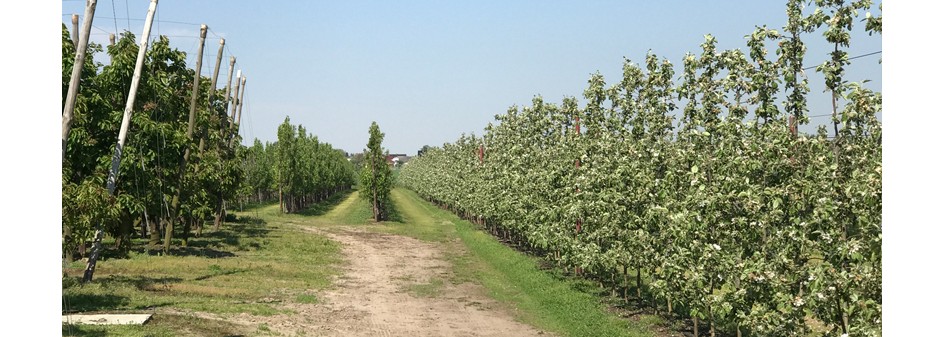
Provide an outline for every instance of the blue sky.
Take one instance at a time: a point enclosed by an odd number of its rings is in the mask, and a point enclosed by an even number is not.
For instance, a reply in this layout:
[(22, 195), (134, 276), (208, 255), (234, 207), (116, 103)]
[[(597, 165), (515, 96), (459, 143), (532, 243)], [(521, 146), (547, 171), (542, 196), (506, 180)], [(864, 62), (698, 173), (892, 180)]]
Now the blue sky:
[[(720, 49), (744, 48), (744, 36), (760, 25), (781, 29), (786, 19), (783, 1), (309, 1), (160, 1), (152, 35), (169, 35), (174, 46), (188, 53), (190, 65), (195, 65), (199, 24), (207, 24), (210, 28), (202, 74), (210, 76), (220, 36), (227, 38), (226, 56), (237, 56), (237, 66), (248, 78), (241, 132), (247, 145), (255, 139), (274, 141), (277, 127), (288, 115), (293, 124), (300, 124), (323, 140), (349, 152), (360, 152), (365, 146), (371, 121), (377, 121), (386, 136), (384, 146), (393, 153), (415, 154), (420, 147), (454, 141), (462, 132), (480, 134), (487, 123), (513, 105), (528, 105), (536, 94), (553, 103), (567, 96), (580, 97), (592, 72), (601, 72), (609, 84), (619, 81), (624, 57), (641, 62), (649, 49), (679, 66), (686, 52), (697, 52), (705, 34), (716, 35)], [(129, 30), (140, 36), (148, 2), (144, 0), (99, 1), (93, 26), (93, 41), (106, 42), (108, 32)], [(868, 88), (882, 90), (881, 54), (854, 60), (847, 73), (851, 81), (872, 80)], [(881, 37), (864, 35), (861, 22), (849, 50), (851, 57), (882, 50)], [(811, 116), (829, 112), (830, 103), (823, 91), (822, 78), (811, 70)], [(826, 60), (829, 46), (816, 34), (809, 37), (808, 67)], [(62, 1), (62, 21), (70, 27), (71, 13), (83, 14), (84, 1)], [(814, 117), (813, 123), (829, 123), (829, 117)], [(225, 68), (220, 74), (220, 88), (226, 77)]]

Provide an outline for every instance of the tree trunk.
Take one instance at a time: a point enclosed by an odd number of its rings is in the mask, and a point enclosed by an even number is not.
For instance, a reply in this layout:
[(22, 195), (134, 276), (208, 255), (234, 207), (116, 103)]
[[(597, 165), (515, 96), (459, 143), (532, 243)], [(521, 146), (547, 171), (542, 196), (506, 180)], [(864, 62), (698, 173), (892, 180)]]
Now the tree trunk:
[(131, 233), (136, 226), (140, 223), (141, 219), (142, 218), (138, 217), (133, 219), (124, 219), (120, 224), (120, 229), (119, 227), (120, 234), (116, 241), (116, 249), (122, 253), (126, 253), (130, 248)]
[(74, 261), (74, 253), (70, 242), (72, 239), (72, 232), (70, 226), (64, 225), (63, 228), (63, 244), (64, 250), (63, 248), (64, 259), (66, 262), (70, 262)]
[(667, 313), (671, 316), (673, 315), (672, 302), (671, 298), (668, 295), (667, 298)]
[(190, 234), (193, 221), (193, 216), (182, 217), (183, 226), (182, 227), (183, 232), (182, 235), (182, 244), (181, 242), (182, 247), (187, 247)]
[(219, 231), (220, 229), (221, 223), (223, 220), (224, 216), (225, 208), (223, 204), (222, 195), (218, 198), (218, 204), (217, 206), (218, 208), (215, 215), (214, 222), (214, 231)]
[(158, 222), (166, 223), (166, 218), (161, 218), (157, 220), (159, 221), (154, 221), (150, 222), (149, 230), (150, 232), (149, 245), (149, 249), (153, 250), (157, 249), (159, 243), (160, 237), (160, 231), (158, 227)]
[(623, 292), (623, 298), (625, 302), (625, 303), (629, 303), (628, 294), (629, 283), (628, 274), (628, 269), (626, 265), (624, 265), (623, 268), (623, 285), (624, 283)]
[(202, 219), (195, 219), (195, 224), (196, 232), (195, 237), (200, 237), (202, 234), (204, 220)]
[(693, 326), (693, 335), (694, 337), (698, 337), (699, 335), (699, 329), (698, 324), (699, 320), (698, 317), (694, 317), (696, 316), (692, 317)]

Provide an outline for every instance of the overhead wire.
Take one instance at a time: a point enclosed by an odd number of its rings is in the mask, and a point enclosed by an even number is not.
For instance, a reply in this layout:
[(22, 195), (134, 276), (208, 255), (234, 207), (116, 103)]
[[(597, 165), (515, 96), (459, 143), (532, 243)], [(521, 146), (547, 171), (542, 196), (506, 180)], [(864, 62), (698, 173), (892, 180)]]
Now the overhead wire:
[(115, 27), (115, 32), (113, 33), (117, 36), (118, 34), (118, 30), (117, 19), (114, 18), (117, 17), (115, 9), (115, 5), (114, 0), (111, 0), (112, 9), (113, 13), (113, 19)]
[[(881, 51), (877, 51), (869, 53), (847, 58), (847, 60), (851, 60), (874, 55), (879, 54), (883, 51), (879, 50)], [(803, 70), (809, 70), (814, 69), (818, 67), (823, 64), (819, 64), (819, 65), (812, 66), (801, 69)]]
[(127, 27), (128, 31), (131, 31), (130, 24), (130, 11), (129, 9), (127, 0), (125, 0), (126, 15), (127, 23)]

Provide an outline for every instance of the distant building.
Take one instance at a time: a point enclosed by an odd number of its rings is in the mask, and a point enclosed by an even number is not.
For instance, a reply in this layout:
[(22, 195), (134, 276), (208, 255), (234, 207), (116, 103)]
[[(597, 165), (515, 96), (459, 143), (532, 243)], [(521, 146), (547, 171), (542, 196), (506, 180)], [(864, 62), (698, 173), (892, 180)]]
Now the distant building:
[(389, 154), (386, 158), (388, 164), (395, 167), (403, 164), (410, 160), (413, 157), (410, 157), (405, 154)]

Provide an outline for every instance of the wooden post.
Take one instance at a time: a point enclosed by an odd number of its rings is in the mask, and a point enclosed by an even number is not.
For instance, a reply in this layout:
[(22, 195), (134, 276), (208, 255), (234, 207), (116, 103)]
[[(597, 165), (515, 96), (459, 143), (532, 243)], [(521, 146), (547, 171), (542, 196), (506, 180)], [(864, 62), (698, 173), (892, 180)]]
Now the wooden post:
[[(225, 43), (225, 39), (221, 38), (214, 69), (213, 74), (211, 78), (210, 91), (208, 94), (208, 112), (210, 116), (209, 120), (213, 120), (212, 118), (215, 113), (213, 108), (213, 104), (215, 96), (216, 86), (223, 54)], [(198, 155), (202, 156), (203, 151), (205, 147), (206, 138), (208, 137), (209, 130), (209, 126), (205, 129), (202, 127), (200, 143), (198, 149)]]
[(243, 97), (246, 93), (246, 76), (240, 76), (236, 81), (236, 95), (233, 97), (239, 96), (239, 99), (236, 99), (236, 105), (233, 106), (233, 112), (237, 114), (233, 116), (235, 117), (233, 124), (230, 124), (230, 129), (233, 133), (230, 136), (230, 148), (233, 148), (233, 142), (236, 141), (236, 135), (239, 134), (240, 126), (240, 119), (243, 115)]
[[(72, 34), (73, 44), (75, 48), (75, 55), (71, 77), (66, 99), (64, 103), (62, 118), (62, 137), (61, 162), (64, 163), (65, 153), (73, 119), (73, 115), (77, 97), (81, 75), (84, 65), (84, 61), (87, 49), (87, 45), (95, 9), (96, 5), (96, 0), (89, 0), (87, 4), (85, 13), (86, 17), (83, 34), (80, 39), (78, 28), (78, 15), (74, 13), (72, 17), (73, 29)], [(67, 226), (63, 226), (63, 241), (71, 240), (72, 234), (71, 228)], [(64, 259), (70, 263), (73, 259), (73, 255), (70, 248), (64, 252)], [(81, 253), (84, 254), (85, 243), (83, 241)]]
[(225, 135), (229, 141), (230, 147), (232, 147), (232, 140), (234, 131), (238, 100), (240, 93), (240, 84), (242, 77), (241, 70), (237, 70), (236, 78), (236, 85), (232, 99), (232, 104), (230, 107), (231, 111), (230, 114), (228, 131)]
[(78, 15), (73, 15), (72, 19), (74, 28), (73, 33), (73, 38), (76, 48), (76, 52), (69, 86), (62, 116), (62, 159), (63, 163), (66, 149), (68, 137), (70, 133), (73, 120), (73, 116), (80, 80), (85, 58), (97, 0), (88, 0), (85, 13), (85, 17), (83, 31), (81, 38), (78, 34)]
[(220, 38), (220, 44), (217, 55), (214, 69), (213, 74), (211, 80), (211, 95), (209, 95), (209, 101), (211, 109), (214, 98), (213, 92), (216, 90), (216, 86), (220, 68), (222, 60), (223, 53), (225, 45), (225, 38)]
[(72, 23), (73, 27), (72, 32), (72, 36), (73, 46), (77, 48), (79, 43), (79, 32), (78, 34), (79, 26), (79, 15), (77, 14), (72, 14)]
[[(201, 25), (200, 32), (200, 43), (198, 47), (198, 52), (195, 69), (195, 74), (192, 91), (187, 132), (186, 135), (186, 143), (184, 149), (184, 153), (179, 166), (179, 178), (177, 182), (177, 190), (172, 200), (171, 209), (171, 217), (165, 230), (164, 253), (168, 255), (171, 242), (174, 225), (178, 220), (179, 214), (179, 202), (186, 168), (190, 153), (190, 143), (192, 142), (196, 113), (196, 107), (199, 90), (200, 72), (201, 72), (203, 51), (207, 29), (207, 25)], [(182, 245), (186, 247), (187, 241), (189, 223), (185, 225), (185, 231)]]
[[(213, 74), (211, 80), (210, 91), (208, 97), (208, 104), (209, 120), (213, 121), (218, 114), (215, 110), (213, 104), (215, 100), (216, 88), (225, 45), (225, 39), (221, 37)], [(210, 130), (215, 130), (219, 123), (216, 126), (211, 123), (204, 129), (203, 129), (198, 150), (199, 155), (202, 156), (204, 148), (209, 136)], [(218, 200), (216, 215), (214, 221), (214, 226), (215, 230), (219, 230), (221, 220), (222, 204), (222, 194), (217, 198)], [(219, 150), (219, 143), (216, 144), (216, 149)], [(231, 62), (231, 68), (233, 65)]]
[(114, 46), (116, 39), (116, 38), (115, 34), (111, 33), (109, 35), (109, 40), (110, 46)]
[[(125, 142), (138, 87), (149, 40), (150, 32), (158, 0), (151, 0), (146, 18), (136, 61), (136, 64), (127, 101), (117, 142), (112, 160), (112, 167), (107, 180), (107, 188), (110, 194), (114, 195), (121, 156), (123, 151), (124, 142)], [(101, 243), (104, 232), (100, 223), (99, 223), (96, 230), (92, 253), (89, 258), (88, 264), (83, 277), (83, 282), (87, 283), (91, 281), (93, 276), (96, 263), (101, 251)]]
[(241, 74), (241, 70), (237, 70), (236, 78), (237, 76), (236, 85), (234, 91), (232, 103), (230, 107), (231, 108), (230, 117), (230, 124), (229, 128), (232, 132), (234, 125), (235, 127), (235, 122), (238, 99), (240, 92), (240, 84), (242, 76)]
[(238, 102), (237, 114), (235, 122), (236, 124), (237, 131), (239, 130), (239, 126), (241, 119), (241, 112), (243, 105), (243, 97), (245, 96), (246, 86), (246, 80), (247, 80), (245, 76), (241, 76), (241, 88), (239, 97)]
[(227, 84), (225, 92), (224, 116), (229, 109), (230, 95), (232, 87), (232, 81), (234, 66), (236, 61), (236, 57), (230, 56), (229, 66)]
[(240, 118), (243, 117), (243, 98), (246, 94), (246, 76), (240, 76), (240, 77), (236, 84), (236, 94), (240, 96), (237, 100), (233, 110), (235, 110), (236, 114), (234, 121), (233, 127), (231, 128), (233, 132), (230, 136), (230, 149), (234, 146), (233, 142), (236, 141), (236, 135), (238, 135), (240, 131)]

